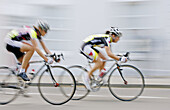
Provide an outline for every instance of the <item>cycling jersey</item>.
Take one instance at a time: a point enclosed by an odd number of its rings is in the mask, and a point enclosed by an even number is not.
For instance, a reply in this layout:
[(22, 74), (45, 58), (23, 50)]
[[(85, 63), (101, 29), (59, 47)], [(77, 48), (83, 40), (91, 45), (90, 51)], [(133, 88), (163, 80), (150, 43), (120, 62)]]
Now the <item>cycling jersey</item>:
[(96, 60), (98, 56), (99, 51), (94, 47), (99, 47), (104, 48), (102, 47), (106, 46), (110, 47), (110, 43), (112, 42), (112, 39), (110, 35), (104, 34), (97, 34), (95, 35), (91, 35), (89, 36), (85, 39), (82, 41), (84, 42), (82, 46), (82, 51), (87, 55), (89, 59), (94, 60)]
[(83, 40), (85, 43), (85, 45), (90, 45), (94, 47), (97, 46), (99, 47), (110, 46), (110, 44), (112, 41), (112, 39), (110, 35), (104, 34), (95, 34), (97, 35), (92, 35), (88, 36), (85, 40)]
[(23, 27), (25, 28), (15, 29), (17, 30), (12, 30), (12, 31), (8, 33), (8, 35), (11, 39), (16, 41), (29, 40), (32, 38), (36, 38), (41, 39), (40, 35), (36, 34), (38, 33), (38, 30), (36, 29), (32, 29), (31, 27), (27, 26)]
[(23, 27), (25, 28), (21, 28), (19, 29), (13, 30), (7, 34), (7, 37), (5, 38), (6, 48), (8, 51), (13, 53), (16, 57), (18, 59), (24, 56), (26, 54), (22, 52), (20, 50), (21, 46), (22, 48), (23, 43), (21, 42), (25, 41), (23, 40), (30, 41), (30, 39), (34, 39), (36, 38), (40, 40), (41, 40), (40, 33), (36, 28), (32, 29), (31, 27), (27, 26)]

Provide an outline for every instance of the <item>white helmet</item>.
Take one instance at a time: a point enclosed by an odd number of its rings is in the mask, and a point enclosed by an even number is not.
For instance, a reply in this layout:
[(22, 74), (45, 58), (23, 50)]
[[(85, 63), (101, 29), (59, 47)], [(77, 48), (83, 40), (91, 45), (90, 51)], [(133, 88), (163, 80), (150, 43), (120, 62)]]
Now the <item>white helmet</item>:
[(113, 34), (119, 37), (123, 36), (122, 35), (122, 32), (116, 27), (111, 27), (110, 30), (110, 34)]
[(39, 27), (46, 32), (50, 29), (49, 24), (46, 22), (39, 19), (38, 18), (37, 25)]

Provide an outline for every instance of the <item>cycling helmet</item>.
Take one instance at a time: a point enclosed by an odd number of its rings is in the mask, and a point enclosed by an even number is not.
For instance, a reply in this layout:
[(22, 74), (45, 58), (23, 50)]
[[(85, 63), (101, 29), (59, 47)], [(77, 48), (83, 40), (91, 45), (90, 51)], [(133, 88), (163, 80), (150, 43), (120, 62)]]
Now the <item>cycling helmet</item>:
[(113, 34), (120, 37), (122, 36), (122, 32), (116, 27), (111, 27), (110, 32), (110, 34)]
[(38, 27), (39, 27), (46, 32), (50, 29), (49, 24), (46, 22), (39, 19), (37, 22)]

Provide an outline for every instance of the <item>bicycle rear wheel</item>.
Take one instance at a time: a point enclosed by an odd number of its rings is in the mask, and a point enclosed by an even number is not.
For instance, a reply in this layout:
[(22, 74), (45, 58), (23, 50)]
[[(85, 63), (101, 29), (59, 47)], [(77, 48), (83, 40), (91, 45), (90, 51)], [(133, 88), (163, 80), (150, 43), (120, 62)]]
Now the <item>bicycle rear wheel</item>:
[(89, 92), (85, 85), (84, 84), (82, 79), (83, 75), (83, 74), (87, 74), (87, 70), (83, 67), (78, 65), (76, 65), (72, 66), (68, 67), (68, 68), (73, 74), (75, 78), (76, 82), (76, 91), (72, 99), (74, 100), (78, 100), (82, 99), (87, 96)]
[(52, 72), (52, 74), (55, 80), (59, 85), (60, 86), (56, 86), (53, 81), (48, 69), (44, 71), (41, 75), (39, 79), (38, 88), (40, 93), (44, 100), (51, 104), (56, 105), (60, 105), (64, 104), (70, 100), (73, 96), (75, 92), (76, 88), (76, 83), (74, 77), (70, 71), (64, 67), (60, 66), (52, 66), (51, 70)]
[(127, 81), (127, 85), (126, 83), (121, 76), (119, 70), (118, 72), (118, 68), (115, 68), (112, 72), (109, 77), (108, 82), (109, 89), (113, 96), (114, 96), (118, 99), (122, 101), (131, 101), (135, 99), (142, 94), (142, 93), (144, 89), (145, 84), (144, 79), (144, 77), (140, 71), (140, 70), (133, 66), (129, 65), (120, 65), (120, 70), (124, 78)]
[(20, 89), (21, 88), (17, 85), (19, 84), (17, 77), (12, 69), (11, 69), (7, 67), (0, 67), (0, 104), (2, 105), (7, 104), (11, 102), (18, 96)]

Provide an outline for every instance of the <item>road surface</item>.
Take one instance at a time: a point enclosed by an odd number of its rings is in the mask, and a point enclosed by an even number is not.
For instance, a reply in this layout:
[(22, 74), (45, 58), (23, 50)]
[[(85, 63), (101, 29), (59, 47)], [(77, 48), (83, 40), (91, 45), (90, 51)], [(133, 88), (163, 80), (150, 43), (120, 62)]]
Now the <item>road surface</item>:
[(21, 95), (15, 100), (11, 103), (7, 105), (2, 105), (0, 106), (0, 110), (126, 110), (168, 110), (170, 106), (170, 89), (166, 88), (145, 88), (145, 89), (142, 95), (137, 99), (133, 101), (129, 102), (123, 102), (118, 100), (112, 96), (108, 89), (109, 88), (101, 88), (101, 90), (97, 92), (91, 92), (87, 97), (83, 99), (78, 101), (74, 101), (72, 100), (67, 103), (63, 105), (51, 105), (44, 101), (39, 94), (37, 88), (31, 89), (33, 88), (29, 88), (28, 91), (28, 95), (31, 97), (24, 97)]

